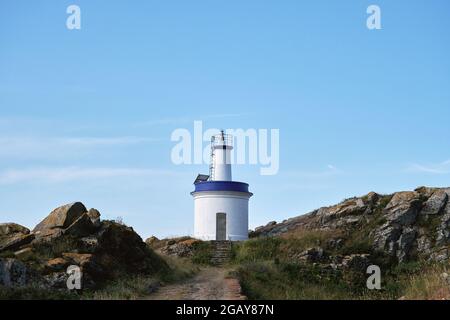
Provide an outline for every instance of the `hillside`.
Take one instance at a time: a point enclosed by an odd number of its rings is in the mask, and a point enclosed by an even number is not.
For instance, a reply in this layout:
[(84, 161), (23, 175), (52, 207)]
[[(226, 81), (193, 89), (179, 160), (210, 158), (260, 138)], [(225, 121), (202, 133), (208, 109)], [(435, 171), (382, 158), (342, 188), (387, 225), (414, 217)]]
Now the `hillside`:
[(165, 261), (145, 244), (137, 233), (130, 227), (114, 221), (104, 221), (100, 219), (100, 212), (94, 209), (87, 210), (82, 203), (76, 202), (55, 209), (32, 230), (14, 223), (0, 223), (0, 298), (81, 298), (74, 292), (70, 293), (67, 289), (68, 267), (72, 265), (80, 267), (82, 288), (78, 293), (85, 292), (94, 292), (105, 287), (107, 283), (121, 281), (125, 278), (137, 277), (141, 276), (146, 278), (167, 275), (173, 272)]
[(450, 229), (450, 188), (430, 188), (422, 187), (413, 191), (399, 192), (389, 195), (382, 195), (372, 192), (362, 197), (351, 198), (333, 206), (321, 208), (307, 214), (286, 220), (280, 223), (270, 223), (266, 226), (260, 227), (250, 234), (251, 237), (278, 236), (284, 236), (293, 235), (308, 231), (318, 231), (328, 234), (330, 238), (327, 244), (327, 248), (350, 248), (356, 244), (376, 252), (380, 252), (401, 262), (421, 258), (433, 261), (444, 261), (449, 259)]
[[(414, 191), (400, 192), (389, 195), (382, 195), (372, 192), (364, 196), (348, 199), (334, 206), (320, 208), (310, 213), (289, 219), (280, 223), (272, 222), (253, 231), (250, 235), (253, 239), (235, 246), (235, 263), (239, 264), (239, 271), (242, 285), (248, 296), (253, 298), (310, 299), (334, 299), (338, 298), (353, 299), (381, 299), (416, 298), (423, 299), (450, 298), (447, 269), (449, 260), (450, 238), (450, 188), (431, 188), (421, 187)], [(366, 286), (367, 270), (368, 265), (376, 265), (380, 267), (382, 276), (382, 290), (368, 290)]]

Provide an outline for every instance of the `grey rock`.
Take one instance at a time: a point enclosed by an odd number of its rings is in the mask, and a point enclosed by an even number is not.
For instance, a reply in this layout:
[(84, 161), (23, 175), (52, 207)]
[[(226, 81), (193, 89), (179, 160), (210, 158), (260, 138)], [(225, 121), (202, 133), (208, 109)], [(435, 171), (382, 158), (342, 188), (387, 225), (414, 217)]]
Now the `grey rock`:
[(414, 191), (427, 198), (428, 198), (438, 189), (436, 188), (432, 188), (423, 186), (415, 189)]
[(18, 224), (14, 223), (1, 223), (0, 226), (0, 237), (7, 236), (17, 233), (25, 234), (29, 234), (30, 232), (31, 231), (27, 228)]
[(426, 255), (430, 255), (432, 246), (431, 240), (427, 237), (426, 236), (422, 236), (417, 239), (417, 250), (419, 254)]
[(1, 237), (0, 240), (0, 252), (5, 251), (13, 251), (19, 249), (19, 248), (32, 242), (33, 241), (35, 236), (32, 234), (13, 233), (13, 234), (5, 237)]
[(93, 236), (88, 236), (80, 239), (80, 247), (84, 250), (88, 252), (95, 252), (95, 250), (99, 247), (99, 243), (97, 238)]
[(181, 257), (189, 257), (193, 255), (193, 249), (192, 245), (186, 244), (182, 242), (177, 242), (179, 243), (174, 243), (170, 245), (168, 245), (162, 248), (161, 251), (163, 254)]
[(35, 232), (58, 228), (64, 229), (68, 227), (84, 214), (87, 210), (84, 205), (80, 202), (76, 202), (74, 203), (68, 204), (55, 209), (43, 220), (34, 228), (33, 232)]
[(0, 259), (0, 284), (7, 287), (18, 286), (24, 286), (27, 282), (27, 275), (28, 271), (26, 266), (20, 261), (16, 259), (10, 258), (5, 259)]
[(327, 256), (324, 251), (321, 247), (318, 247), (314, 248), (310, 248), (302, 252), (293, 258), (294, 258), (302, 262), (306, 262), (313, 263), (322, 262), (326, 261), (328, 257)]
[(93, 233), (94, 232), (96, 228), (87, 213), (83, 213), (79, 218), (75, 220), (72, 224), (65, 229), (64, 233), (68, 235), (71, 235), (77, 237), (83, 237)]
[(375, 205), (378, 201), (380, 199), (380, 195), (375, 192), (370, 192), (364, 197), (363, 198), (368, 204)]
[(45, 264), (45, 267), (46, 269), (54, 272), (55, 271), (61, 271), (66, 270), (69, 264), (69, 261), (63, 258), (59, 258), (56, 258), (48, 260)]
[(100, 219), (101, 214), (100, 213), (97, 209), (92, 208), (87, 212), (87, 216), (88, 216), (95, 227), (99, 227), (101, 222)]
[(384, 210), (386, 217), (389, 222), (398, 224), (403, 226), (407, 226), (411, 225), (415, 222), (421, 202), (418, 193), (414, 192), (399, 192), (394, 195)]
[(43, 278), (45, 282), (47, 287), (55, 289), (67, 289), (67, 282), (69, 275), (64, 271), (60, 271), (62, 272), (55, 272), (48, 275), (45, 275)]
[(377, 250), (382, 251), (386, 250), (391, 255), (395, 253), (397, 246), (396, 244), (402, 232), (401, 228), (397, 225), (393, 225), (389, 222), (387, 222), (378, 229), (375, 230), (374, 235), (374, 246)]
[(429, 260), (437, 262), (444, 262), (448, 260), (449, 260), (450, 256), (449, 252), (449, 248), (442, 248), (437, 250), (430, 255)]
[(397, 257), (400, 262), (404, 261), (408, 258), (410, 251), (412, 247), (417, 234), (416, 230), (409, 228), (404, 230), (400, 237), (398, 241)]
[(145, 241), (145, 242), (148, 246), (152, 247), (156, 244), (160, 242), (160, 238), (159, 240), (156, 236), (152, 236), (148, 238)]
[(365, 272), (367, 268), (371, 263), (369, 259), (369, 254), (352, 254), (354, 255), (346, 256), (344, 257), (342, 263), (343, 267), (356, 271)]
[[(325, 225), (332, 221), (335, 223), (330, 226), (333, 227), (340, 226), (344, 223), (335, 222), (339, 219), (349, 216), (354, 216), (358, 215), (363, 214), (366, 209), (367, 208), (362, 199), (358, 198), (353, 198), (344, 201), (337, 205), (329, 207), (320, 208), (317, 214), (320, 218), (320, 224)], [(354, 221), (353, 219), (349, 221)]]
[(441, 222), (437, 230), (437, 234), (436, 241), (437, 245), (441, 245), (450, 243), (450, 201), (447, 201), (447, 203), (443, 211), (443, 215), (441, 219)]
[(447, 192), (443, 189), (442, 189), (435, 191), (428, 199), (424, 204), (423, 208), (420, 212), (420, 214), (427, 215), (434, 215), (441, 214), (448, 200), (448, 196)]
[(32, 232), (35, 237), (35, 238), (32, 243), (34, 244), (43, 243), (48, 243), (57, 239), (63, 236), (64, 234), (64, 230), (62, 229), (57, 228), (55, 229), (48, 229), (40, 231)]

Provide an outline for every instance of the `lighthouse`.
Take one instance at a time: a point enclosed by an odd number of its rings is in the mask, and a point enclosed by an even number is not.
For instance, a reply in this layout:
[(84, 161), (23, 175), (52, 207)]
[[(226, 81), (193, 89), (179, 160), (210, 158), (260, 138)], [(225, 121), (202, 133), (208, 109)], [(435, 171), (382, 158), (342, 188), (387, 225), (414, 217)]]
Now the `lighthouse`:
[(191, 194), (194, 199), (194, 211), (195, 215), (194, 232), (194, 237), (203, 240), (215, 240), (220, 241), (224, 240), (237, 241), (248, 239), (248, 206), (250, 197), (253, 195), (249, 190), (249, 184), (232, 180), (231, 151), (233, 148), (233, 137), (221, 130), (221, 133), (211, 137), (210, 169), (209, 175), (199, 174), (194, 182), (195, 189)]

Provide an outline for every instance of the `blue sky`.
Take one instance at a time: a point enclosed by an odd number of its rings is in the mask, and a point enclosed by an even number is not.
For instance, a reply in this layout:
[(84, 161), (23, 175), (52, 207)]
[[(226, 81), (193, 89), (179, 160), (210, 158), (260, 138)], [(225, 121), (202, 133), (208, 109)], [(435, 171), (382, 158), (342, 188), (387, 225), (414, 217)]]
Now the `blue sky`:
[[(250, 201), (250, 226), (254, 227), (274, 220), (278, 221), (373, 190), (382, 193), (413, 189), (419, 185), (450, 186), (450, 3), (445, 0), (421, 1), (194, 1), (15, 1), (1, 1), (0, 9), (0, 221), (13, 221), (32, 227), (57, 206), (77, 200), (100, 210), (104, 218), (121, 217), (144, 237), (184, 235), (193, 232), (192, 182), (198, 172), (207, 172), (207, 166), (176, 166), (171, 162), (170, 153), (173, 146), (170, 135), (177, 128), (193, 129), (193, 120), (203, 120), (204, 128), (280, 129), (280, 170), (276, 176), (261, 176), (257, 165), (242, 165), (234, 168), (234, 179), (248, 182), (255, 195)], [(67, 30), (65, 9), (73, 3), (81, 7), (81, 30)], [(367, 7), (375, 3), (381, 7), (382, 30), (366, 29)]]

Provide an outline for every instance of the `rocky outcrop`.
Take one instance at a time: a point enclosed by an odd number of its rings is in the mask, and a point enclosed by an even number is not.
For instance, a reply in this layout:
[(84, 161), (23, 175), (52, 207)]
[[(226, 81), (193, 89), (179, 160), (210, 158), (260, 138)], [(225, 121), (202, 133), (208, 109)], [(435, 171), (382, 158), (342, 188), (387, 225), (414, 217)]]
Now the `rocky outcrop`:
[(436, 242), (439, 246), (440, 245), (450, 242), (450, 204), (447, 204), (447, 208), (445, 212), (446, 212), (442, 217), (440, 223), (440, 224), (437, 229), (437, 233)]
[(83, 237), (93, 233), (100, 225), (101, 224), (94, 225), (94, 224), (91, 219), (88, 215), (87, 213), (83, 213), (80, 217), (75, 220), (71, 225), (65, 229), (64, 230), (64, 234), (70, 235), (76, 237)]
[(0, 223), (0, 237), (7, 236), (14, 234), (20, 233), (21, 234), (29, 234), (30, 232), (31, 231), (27, 228), (18, 224), (14, 223)]
[(326, 262), (328, 261), (328, 257), (325, 253), (323, 249), (321, 247), (318, 247), (314, 248), (310, 248), (304, 251), (297, 254), (293, 254), (290, 259), (296, 260), (300, 262), (306, 262), (313, 263), (322, 262)]
[(20, 225), (13, 223), (4, 223), (0, 225), (0, 251), (12, 251), (17, 249), (24, 245), (28, 244), (34, 239), (34, 235), (30, 234), (30, 230)]
[(164, 261), (160, 258), (146, 245), (138, 234), (130, 227), (110, 221), (104, 221), (101, 227), (95, 236), (97, 240), (97, 244), (91, 249), (97, 256), (97, 261), (101, 266), (110, 268), (113, 275), (117, 271), (132, 273), (152, 273), (167, 267)]
[(371, 263), (370, 259), (369, 254), (353, 254), (346, 256), (337, 256), (333, 257), (333, 262), (331, 265), (333, 269), (349, 270), (361, 273), (366, 273), (367, 268)]
[(57, 208), (54, 210), (43, 220), (33, 229), (33, 233), (38, 233), (46, 230), (57, 229), (64, 229), (68, 227), (85, 213), (88, 211), (83, 204), (79, 202), (74, 203), (68, 204)]
[(9, 258), (5, 259), (0, 259), (0, 284), (7, 287), (18, 286), (24, 286), (27, 282), (28, 270), (24, 263), (16, 259)]
[(393, 195), (391, 200), (384, 209), (384, 213), (389, 224), (392, 225), (408, 226), (414, 223), (415, 221), (421, 205), (422, 204), (418, 193), (414, 192), (400, 192)]
[(139, 274), (150, 274), (162, 271), (168, 268), (167, 264), (147, 246), (131, 227), (111, 221), (100, 221), (100, 211), (93, 209), (88, 210), (81, 202), (75, 202), (55, 209), (30, 232), (27, 228), (12, 223), (0, 224), (0, 254), (8, 257), (0, 260), (0, 285), (11, 286), (34, 284), (41, 287), (54, 288), (66, 288), (66, 282), (69, 276), (66, 269), (71, 266), (77, 266), (81, 271), (83, 288), (94, 288), (108, 280), (126, 275)]
[(145, 241), (148, 246), (153, 249), (165, 255), (175, 256), (180, 257), (192, 257), (194, 253), (195, 247), (202, 241), (188, 237), (185, 237), (159, 240), (158, 238), (154, 237), (150, 237)]
[(76, 236), (80, 236), (91, 233), (94, 228), (94, 224), (88, 214), (87, 210), (83, 204), (79, 202), (72, 203), (62, 206), (55, 209), (33, 229), (33, 233), (35, 236), (35, 242), (45, 242), (52, 241), (62, 236), (66, 233)]
[(21, 247), (21, 246), (29, 244), (34, 239), (34, 235), (32, 234), (25, 234), (17, 233), (6, 237), (0, 238), (0, 251), (6, 251), (15, 250)]
[(387, 252), (390, 256), (396, 256), (401, 261), (407, 259), (417, 235), (417, 229), (411, 227), (416, 221), (416, 219), (422, 205), (420, 194), (416, 192), (400, 192), (393, 195), (391, 200), (383, 210), (384, 216), (387, 222), (373, 231), (373, 242), (376, 249)]
[[(364, 196), (347, 199), (337, 205), (321, 208), (304, 215), (292, 218), (279, 223), (270, 223), (257, 229), (250, 233), (250, 237), (263, 237), (293, 235), (307, 231), (329, 231), (341, 235), (335, 239), (330, 239), (329, 246), (336, 250), (338, 241), (340, 247), (356, 242), (362, 242), (367, 243), (368, 251), (379, 252), (402, 262), (417, 257), (441, 261), (447, 259), (450, 245), (450, 188), (430, 188), (422, 187), (412, 191), (399, 192), (391, 195), (382, 195), (372, 192)], [(314, 260), (318, 251), (312, 251), (303, 255), (303, 259)]]
[(93, 225), (97, 227), (100, 226), (100, 212), (96, 209), (91, 208), (87, 213), (87, 215), (91, 221)]
[(437, 215), (441, 214), (448, 201), (449, 196), (450, 192), (450, 189), (439, 189), (441, 190), (436, 190), (428, 199), (424, 204), (422, 210), (419, 212), (424, 215)]

